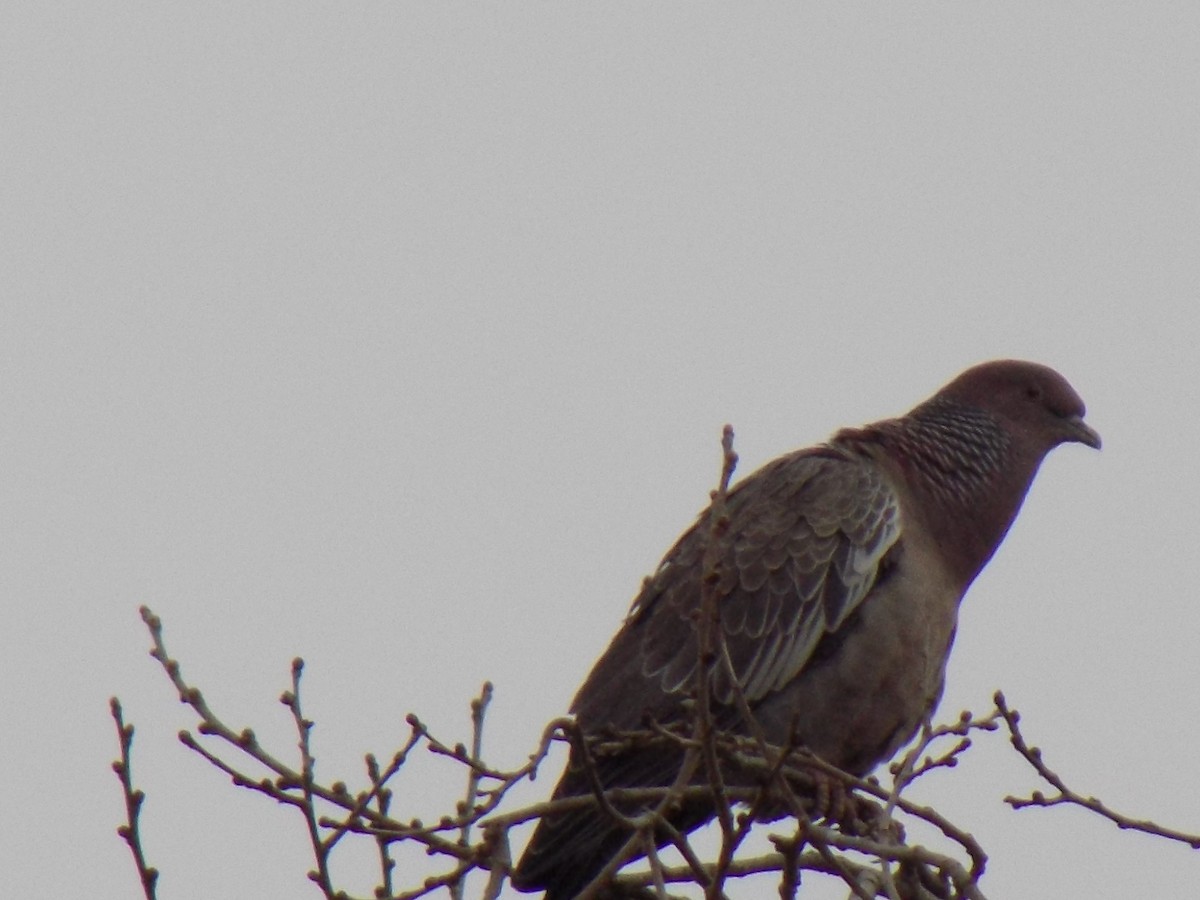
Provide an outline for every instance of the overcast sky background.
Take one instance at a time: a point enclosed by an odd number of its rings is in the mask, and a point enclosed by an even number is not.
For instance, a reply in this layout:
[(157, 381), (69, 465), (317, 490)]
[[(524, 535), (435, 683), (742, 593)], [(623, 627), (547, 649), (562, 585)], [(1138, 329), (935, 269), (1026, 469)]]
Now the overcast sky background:
[[(518, 765), (609, 641), (641, 580), (704, 504), (717, 475), (721, 425), (734, 424), (744, 472), (838, 428), (904, 412), (972, 362), (1013, 355), (1057, 366), (1085, 397), (1104, 452), (1066, 446), (1048, 460), (1009, 539), (966, 599), (942, 712), (985, 708), (999, 686), (1022, 711), (1028, 732), (1070, 784), (1127, 812), (1200, 833), (1197, 606), (1200, 283), (1200, 6), (1193, 3), (638, 5), (17, 3), (0, 11), (0, 508), (0, 581), (6, 621), (0, 632), (0, 867), (11, 896), (140, 897), (128, 851), (113, 832), (123, 817), (107, 698), (118, 693), (138, 730), (134, 774), (148, 796), (142, 826), (163, 899), (317, 897), (302, 819), (231, 786), (175, 740), (190, 720), (148, 655), (139, 603), (163, 615), (170, 647), (219, 712), (291, 757), (295, 738), (277, 698), (301, 654), (320, 774), (360, 784), (361, 753), (398, 747), (411, 709), (448, 740), (467, 738), (467, 704), (486, 678), (496, 682), (486, 753), (493, 765)], [(1117, 829), (1077, 810), (1011, 812), (1000, 799), (1037, 785), (999, 736), (915, 793), (977, 836), (992, 857), (983, 888), (990, 897), (1194, 897), (1200, 853)], [(459, 773), (423, 761), (397, 791), (404, 815), (449, 812)], [(350, 856), (337, 871), (343, 888), (369, 893), (374, 870)], [(559, 758), (520, 800), (541, 799), (554, 782)]]

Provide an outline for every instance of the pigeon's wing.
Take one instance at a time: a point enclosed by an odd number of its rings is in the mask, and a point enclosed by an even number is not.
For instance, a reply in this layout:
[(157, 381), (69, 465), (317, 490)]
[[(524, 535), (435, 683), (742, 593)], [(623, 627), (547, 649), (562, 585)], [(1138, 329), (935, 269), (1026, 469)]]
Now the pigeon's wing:
[[(696, 621), (708, 571), (719, 610), (722, 634), (737, 681), (751, 705), (800, 675), (822, 636), (837, 629), (867, 597), (886, 567), (885, 557), (900, 535), (899, 503), (895, 492), (873, 464), (831, 446), (784, 456), (745, 479), (726, 499), (727, 528), (709, 553), (712, 530), (709, 512), (682, 536), (638, 595), (628, 618), (577, 694), (573, 709), (584, 732), (638, 727), (648, 713), (664, 723), (681, 715), (681, 700), (693, 687), (698, 659)], [(543, 818), (513, 878), (522, 889), (546, 888), (549, 900), (573, 897), (626, 841), (630, 835), (591, 807)], [(592, 760), (590, 777), (574, 751), (555, 798), (589, 793), (592, 777), (606, 788), (668, 785), (676, 777), (683, 755), (668, 748), (650, 748)], [(711, 816), (711, 806), (681, 809), (672, 821), (685, 831)], [(733, 698), (729, 681), (716, 680), (716, 700), (726, 704)]]
[[(866, 598), (884, 568), (886, 555), (900, 537), (899, 497), (875, 464), (832, 447), (821, 447), (784, 456), (751, 475), (729, 494), (725, 507), (728, 524), (710, 553), (713, 530), (708, 511), (677, 542), (636, 599), (625, 624), (576, 698), (575, 709), (585, 728), (603, 724), (634, 725), (627, 712), (632, 708), (658, 715), (678, 706), (679, 698), (693, 687), (698, 657), (696, 624), (707, 577), (719, 609), (722, 634), (737, 682), (751, 704), (778, 689), (800, 674), (822, 636), (837, 629)], [(728, 680), (716, 679), (717, 701), (732, 699)]]

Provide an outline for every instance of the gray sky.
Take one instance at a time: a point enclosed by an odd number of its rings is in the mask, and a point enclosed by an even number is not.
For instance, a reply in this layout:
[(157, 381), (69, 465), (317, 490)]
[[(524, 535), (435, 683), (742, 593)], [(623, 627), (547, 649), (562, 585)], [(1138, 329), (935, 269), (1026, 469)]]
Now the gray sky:
[[(497, 683), (486, 746), (495, 765), (519, 764), (612, 635), (641, 579), (701, 507), (716, 479), (721, 424), (735, 425), (743, 471), (846, 426), (905, 411), (970, 363), (1008, 355), (1057, 366), (1085, 397), (1106, 449), (1063, 448), (1048, 460), (1007, 543), (966, 599), (943, 712), (985, 708), (997, 686), (1024, 712), (1027, 731), (1071, 784), (1129, 813), (1200, 832), (1195, 766), (1199, 617), (1189, 562), (1197, 535), (1200, 372), (1199, 7), (1193, 4), (583, 5), (17, 3), (0, 13), (0, 422), (0, 501), (9, 523), (0, 542), (2, 867), (12, 896), (137, 897), (134, 870), (114, 830), (122, 815), (107, 698), (118, 693), (139, 730), (134, 772), (148, 795), (143, 827), (164, 898), (314, 896), (302, 820), (230, 787), (174, 739), (190, 720), (147, 655), (139, 603), (163, 615), (171, 648), (219, 711), (288, 754), (295, 741), (278, 698), (293, 655), (304, 655), (320, 773), (354, 781), (363, 751), (397, 747), (412, 709), (449, 740), (467, 737), (467, 703), (485, 678)], [(1194, 897), (1200, 856), (1070, 810), (1010, 812), (1000, 798), (1036, 785), (998, 737), (917, 793), (977, 836), (991, 855), (989, 897)], [(458, 793), (458, 773), (424, 761), (398, 791), (401, 808), (428, 817)], [(365, 892), (371, 871), (347, 857), (342, 885)], [(554, 782), (550, 771), (521, 797), (538, 800)]]

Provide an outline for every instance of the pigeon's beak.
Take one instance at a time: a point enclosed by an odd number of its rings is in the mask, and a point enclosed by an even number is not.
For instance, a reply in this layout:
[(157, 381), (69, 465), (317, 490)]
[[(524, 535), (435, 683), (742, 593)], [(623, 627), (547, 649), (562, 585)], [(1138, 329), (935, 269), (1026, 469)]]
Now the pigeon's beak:
[(1084, 422), (1082, 416), (1072, 415), (1065, 418), (1068, 441), (1078, 442), (1099, 450), (1102, 444), (1101, 437), (1097, 432)]

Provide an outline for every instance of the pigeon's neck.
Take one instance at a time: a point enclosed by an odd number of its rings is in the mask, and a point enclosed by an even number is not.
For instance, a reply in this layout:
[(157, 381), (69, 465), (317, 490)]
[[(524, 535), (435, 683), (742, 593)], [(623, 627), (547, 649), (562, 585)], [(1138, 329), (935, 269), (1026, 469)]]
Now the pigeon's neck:
[(1017, 514), (1040, 459), (1031, 459), (1017, 447), (1000, 424), (987, 412), (935, 397), (904, 417), (838, 433), (834, 440), (879, 460), (894, 469), (915, 502), (924, 524), (936, 539), (950, 568), (966, 587), (994, 554)]

